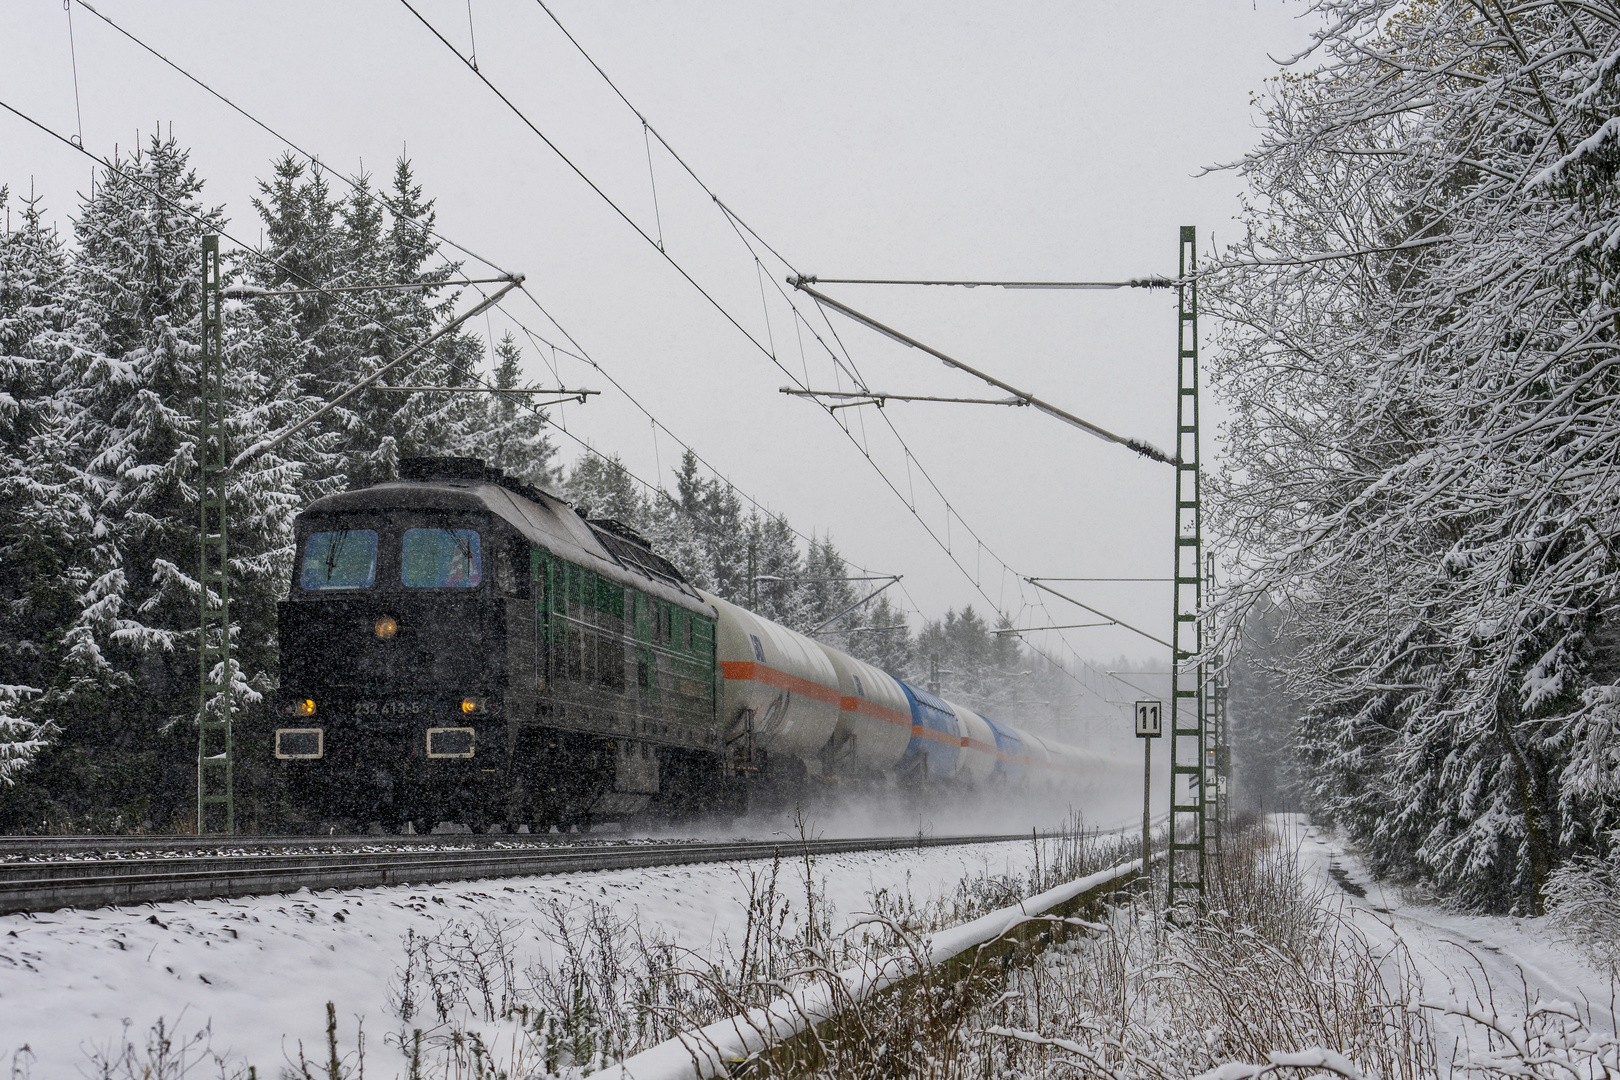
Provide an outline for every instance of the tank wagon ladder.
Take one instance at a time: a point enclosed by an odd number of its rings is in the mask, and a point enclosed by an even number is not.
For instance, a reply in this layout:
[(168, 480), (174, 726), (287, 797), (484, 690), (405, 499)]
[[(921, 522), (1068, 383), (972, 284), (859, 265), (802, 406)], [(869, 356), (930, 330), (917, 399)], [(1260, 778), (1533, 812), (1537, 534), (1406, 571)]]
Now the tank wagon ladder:
[(199, 835), (212, 831), (235, 833), (229, 591), (228, 583), (227, 498), (226, 396), (223, 355), (219, 237), (211, 233), (202, 238), (201, 347), (201, 419), (198, 452), (201, 469), (199, 492), (200, 532), (199, 585), (200, 589), (198, 742), (196, 831)]
[(1198, 375), (1197, 285), (1189, 276), (1196, 268), (1196, 227), (1181, 226), (1178, 280), (1178, 366), (1175, 519), (1170, 727), (1171, 769), (1170, 843), (1168, 909), (1173, 915), (1178, 904), (1199, 903), (1204, 895), (1207, 857), (1217, 834), (1213, 827), (1215, 787), (1206, 724), (1203, 569)]

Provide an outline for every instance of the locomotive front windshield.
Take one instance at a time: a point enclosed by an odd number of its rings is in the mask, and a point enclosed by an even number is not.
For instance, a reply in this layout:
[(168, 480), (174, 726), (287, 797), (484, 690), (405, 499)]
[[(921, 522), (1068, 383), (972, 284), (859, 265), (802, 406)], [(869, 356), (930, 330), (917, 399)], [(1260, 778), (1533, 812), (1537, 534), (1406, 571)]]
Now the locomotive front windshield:
[(481, 550), (479, 533), (470, 529), (432, 528), (415, 528), (404, 531), (401, 568), (402, 583), (408, 588), (476, 588), (481, 582)]
[(374, 583), (376, 574), (378, 535), (373, 529), (354, 529), (312, 533), (306, 541), (302, 571), (302, 588), (306, 590), (355, 589), (368, 588)]

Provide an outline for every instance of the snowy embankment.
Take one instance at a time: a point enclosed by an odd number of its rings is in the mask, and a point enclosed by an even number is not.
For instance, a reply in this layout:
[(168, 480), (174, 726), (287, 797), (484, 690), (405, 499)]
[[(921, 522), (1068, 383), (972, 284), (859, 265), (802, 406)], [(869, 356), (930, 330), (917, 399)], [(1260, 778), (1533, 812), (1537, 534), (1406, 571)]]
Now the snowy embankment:
[[(1615, 976), (1582, 947), (1565, 939), (1544, 917), (1482, 916), (1455, 913), (1374, 880), (1353, 852), (1331, 832), (1309, 825), (1302, 816), (1285, 816), (1273, 822), (1284, 843), (1295, 848), (1301, 873), (1323, 888), (1326, 901), (1380, 962), (1380, 973), (1406, 1007), (1428, 1018), (1434, 1069), (1439, 1076), (1600, 1078), (1620, 1068), (1620, 1017)], [(1198, 1080), (1253, 1080), (1282, 1068), (1300, 1067), (1356, 1079), (1363, 1074), (1331, 1049), (1315, 1047), (1299, 1055), (1273, 1049), (1269, 1062), (1226, 1064)]]
[[(593, 903), (700, 954), (718, 952), (739, 938), (747, 918), (752, 876), (770, 873), (768, 860), (470, 883), (297, 894), (202, 903), (179, 903), (0, 917), (0, 1063), (9, 1064), (18, 1048), (28, 1046), (33, 1077), (75, 1076), (91, 1052), (129, 1038), (138, 1043), (159, 1018), (185, 1033), (212, 1026), (212, 1051), (273, 1076), (303, 1045), (311, 1056), (323, 1054), (328, 1000), (347, 1031), (362, 1023), (374, 1052), (388, 1055), (376, 1042), (395, 1025), (389, 1009), (390, 984), (404, 958), (406, 936), (431, 937), (451, 925), (490, 918), (535, 929), (550, 921), (557, 903), (583, 917)], [(1025, 842), (815, 857), (813, 877), (818, 899), (839, 929), (873, 907), (878, 892), (925, 902), (948, 894), (962, 878), (1002, 874), (1025, 877), (1034, 861), (1033, 845)], [(781, 889), (804, 891), (802, 864), (784, 860)], [(543, 959), (548, 941), (535, 932), (535, 952)]]
[(1415, 963), (1424, 1001), (1470, 1001), (1488, 982), (1504, 1011), (1523, 1013), (1524, 1001), (1568, 1002), (1593, 1012), (1593, 1020), (1604, 1030), (1619, 1031), (1609, 973), (1597, 969), (1550, 927), (1545, 918), (1464, 915), (1448, 912), (1437, 905), (1409, 900), (1406, 890), (1377, 883), (1342, 841), (1296, 816), (1278, 821), (1285, 842), (1298, 844), (1302, 869), (1333, 885), (1358, 929), (1374, 944), (1387, 948), (1402, 944)]
[(962, 924), (923, 936), (916, 951), (906, 950), (890, 956), (867, 956), (857, 965), (830, 974), (832, 979), (782, 995), (775, 1002), (678, 1035), (602, 1071), (602, 1080), (694, 1080), (726, 1075), (729, 1064), (766, 1051), (776, 1044), (823, 1023), (908, 978), (936, 970), (971, 949), (991, 943), (1086, 893), (1117, 886), (1142, 870), (1145, 861), (1138, 859), (1087, 875)]

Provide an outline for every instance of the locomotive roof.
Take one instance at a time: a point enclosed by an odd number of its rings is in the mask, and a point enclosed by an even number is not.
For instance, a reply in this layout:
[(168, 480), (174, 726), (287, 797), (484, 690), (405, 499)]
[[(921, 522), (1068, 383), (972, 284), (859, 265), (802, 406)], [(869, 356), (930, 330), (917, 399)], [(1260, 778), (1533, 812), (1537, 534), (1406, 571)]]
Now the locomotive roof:
[(477, 479), (438, 478), (386, 482), (317, 499), (298, 516), (419, 510), (490, 514), (505, 522), (529, 541), (574, 564), (712, 617), (715, 613), (667, 561), (602, 524), (588, 523), (565, 501), (532, 487), (520, 494), (499, 483)]

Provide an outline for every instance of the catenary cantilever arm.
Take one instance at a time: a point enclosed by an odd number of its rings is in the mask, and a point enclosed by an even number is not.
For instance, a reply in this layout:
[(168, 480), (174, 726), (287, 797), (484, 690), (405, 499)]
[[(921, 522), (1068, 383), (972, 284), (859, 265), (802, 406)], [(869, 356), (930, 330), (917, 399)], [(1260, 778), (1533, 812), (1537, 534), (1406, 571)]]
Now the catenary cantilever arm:
[(970, 374), (1025, 401), (1031, 406), (1106, 441), (1124, 446), (1143, 456), (1172, 465), (1179, 464), (1179, 459), (1145, 441), (1121, 436), (1063, 410), (931, 347), (833, 299), (809, 286), (807, 277), (797, 276), (786, 279), (795, 288), (808, 294), (824, 305), (900, 343), (927, 353), (949, 366)]
[(229, 467), (237, 469), (279, 445), (352, 396), (377, 382), (389, 371), (452, 332), (463, 323), (491, 308), (510, 291), (522, 284), (525, 275), (517, 274), (508, 279), (505, 285), (467, 312), (453, 319), (443, 327), (351, 387), (281, 432), (247, 448), (232, 460)]
[(1096, 615), (1108, 620), (1113, 624), (1151, 640), (1158, 644), (1174, 649), (1172, 644), (1156, 636), (1115, 618), (1108, 614), (1045, 585), (1035, 578), (1024, 578), (1032, 585)]
[(872, 600), (880, 593), (900, 581), (903, 577), (897, 574), (890, 581), (874, 590), (860, 600), (825, 621), (814, 629), (808, 632), (807, 636), (813, 636), (841, 618)]

